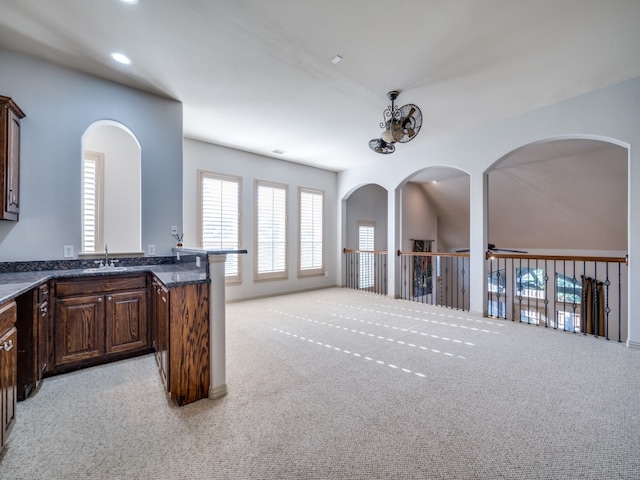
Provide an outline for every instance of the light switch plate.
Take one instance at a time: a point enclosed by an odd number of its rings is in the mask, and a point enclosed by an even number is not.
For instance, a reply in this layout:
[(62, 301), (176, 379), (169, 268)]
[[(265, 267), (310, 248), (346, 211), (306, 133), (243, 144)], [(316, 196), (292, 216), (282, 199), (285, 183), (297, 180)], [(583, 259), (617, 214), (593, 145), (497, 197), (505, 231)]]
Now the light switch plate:
[(171, 234), (173, 235), (177, 234), (177, 226), (171, 226)]
[(73, 245), (65, 245), (64, 248), (64, 255), (63, 253), (64, 258), (73, 258), (74, 254), (74, 252)]

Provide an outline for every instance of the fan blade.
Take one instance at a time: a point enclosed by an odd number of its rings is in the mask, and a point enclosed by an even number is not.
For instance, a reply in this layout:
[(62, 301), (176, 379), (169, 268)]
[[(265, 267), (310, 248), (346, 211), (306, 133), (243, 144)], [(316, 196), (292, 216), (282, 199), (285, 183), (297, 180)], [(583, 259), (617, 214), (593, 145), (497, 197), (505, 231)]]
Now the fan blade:
[(529, 252), (519, 250), (515, 250), (498, 248), (495, 248), (491, 250), (493, 251), (496, 252), (515, 253), (526, 254)]

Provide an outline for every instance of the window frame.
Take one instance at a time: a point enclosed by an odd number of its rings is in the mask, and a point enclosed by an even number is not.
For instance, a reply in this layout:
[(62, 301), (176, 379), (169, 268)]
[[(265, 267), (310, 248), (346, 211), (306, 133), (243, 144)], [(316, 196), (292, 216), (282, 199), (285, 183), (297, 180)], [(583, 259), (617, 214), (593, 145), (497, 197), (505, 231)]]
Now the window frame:
[[(217, 180), (237, 183), (238, 196), (237, 203), (237, 223), (238, 227), (237, 238), (237, 250), (242, 244), (242, 177), (203, 170), (197, 170), (197, 232), (198, 246), (204, 249), (203, 212), (204, 208), (202, 187), (205, 178)], [(234, 275), (227, 275), (225, 270), (225, 284), (240, 284), (242, 281), (242, 266), (241, 257), (236, 254), (237, 258), (237, 273)]]
[[(254, 281), (275, 280), (282, 280), (288, 278), (289, 255), (289, 217), (288, 213), (289, 203), (289, 186), (286, 184), (256, 179), (254, 185), (254, 244), (255, 248), (254, 263)], [(259, 191), (261, 187), (284, 190), (284, 269), (281, 271), (273, 271), (261, 273), (259, 270), (260, 257), (260, 241), (259, 236), (260, 218)]]
[[(81, 240), (82, 252), (91, 254), (100, 252), (104, 250), (104, 171), (105, 157), (104, 153), (86, 150), (83, 152), (82, 165), (81, 188), (81, 214), (82, 236)], [(87, 251), (85, 248), (86, 244), (85, 239), (85, 163), (87, 160), (95, 162), (95, 196), (94, 201), (95, 205), (94, 246), (94, 251)]]
[[(358, 279), (358, 288), (363, 289), (369, 289), (374, 287), (376, 283), (375, 258), (375, 243), (376, 223), (371, 221), (357, 221), (357, 236), (356, 240), (359, 252)], [(372, 228), (372, 242), (373, 248), (370, 250), (361, 250), (360, 234), (362, 227)], [(364, 272), (364, 270), (366, 266), (368, 271)]]
[[(297, 273), (298, 277), (319, 276), (324, 275), (326, 271), (325, 264), (325, 230), (324, 226), (325, 222), (325, 192), (322, 190), (299, 186), (298, 189), (298, 266)], [(321, 230), (321, 265), (318, 267), (302, 269), (302, 225), (303, 221), (302, 200), (303, 194), (307, 194), (319, 196), (321, 197)], [(315, 243), (312, 239), (312, 245)]]

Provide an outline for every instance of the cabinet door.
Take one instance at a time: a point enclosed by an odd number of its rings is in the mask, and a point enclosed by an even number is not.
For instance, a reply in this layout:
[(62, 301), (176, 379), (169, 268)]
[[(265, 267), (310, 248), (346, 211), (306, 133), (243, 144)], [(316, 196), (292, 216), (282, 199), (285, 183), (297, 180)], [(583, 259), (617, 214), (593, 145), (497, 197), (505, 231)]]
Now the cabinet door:
[(87, 295), (57, 299), (56, 306), (54, 333), (55, 343), (55, 362), (56, 366), (102, 356), (105, 352), (104, 331), (104, 304), (102, 295)]
[(0, 338), (0, 403), (1, 419), (0, 446), (5, 444), (9, 434), (15, 423), (17, 392), (17, 330), (14, 326)]
[(157, 326), (157, 338), (156, 355), (161, 374), (167, 390), (169, 386), (169, 291), (160, 285), (157, 292), (157, 308), (156, 312)]
[(149, 345), (147, 329), (147, 302), (146, 289), (137, 291), (108, 294), (106, 298), (106, 353), (114, 353), (145, 348)]
[(20, 147), (20, 118), (11, 110), (9, 110), (8, 141), (8, 153), (6, 179), (7, 183), (6, 188), (6, 209), (7, 213), (17, 216), (19, 212), (19, 169)]
[(36, 388), (42, 380), (44, 374), (48, 369), (48, 346), (50, 343), (49, 337), (50, 325), (50, 319), (48, 301), (44, 301), (38, 305), (37, 315), (39, 316), (37, 340), (38, 344), (37, 353), (37, 361), (36, 366), (37, 370), (36, 375)]

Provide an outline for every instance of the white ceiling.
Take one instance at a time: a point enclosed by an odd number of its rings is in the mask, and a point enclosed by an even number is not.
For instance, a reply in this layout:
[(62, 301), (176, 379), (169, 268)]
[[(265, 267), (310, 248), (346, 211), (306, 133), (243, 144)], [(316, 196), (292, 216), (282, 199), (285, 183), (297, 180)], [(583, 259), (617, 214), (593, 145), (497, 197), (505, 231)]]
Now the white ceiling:
[[(401, 90), (397, 104), (414, 103), (421, 107), (425, 124), (415, 140), (397, 147), (408, 151), (432, 139), (464, 131), (640, 75), (640, 1), (634, 0), (376, 0), (141, 0), (132, 7), (115, 0), (0, 0), (0, 47), (39, 57), (71, 68), (176, 99), (184, 103), (184, 136), (337, 171), (372, 161), (379, 155), (369, 150), (367, 141), (380, 135), (379, 126), (389, 90)], [(134, 61), (130, 67), (114, 64), (108, 55), (112, 50), (122, 51)], [(338, 53), (344, 60), (335, 66), (329, 61)], [(270, 153), (276, 148), (287, 152), (281, 156)]]

